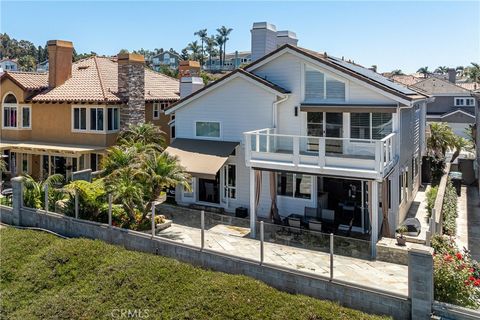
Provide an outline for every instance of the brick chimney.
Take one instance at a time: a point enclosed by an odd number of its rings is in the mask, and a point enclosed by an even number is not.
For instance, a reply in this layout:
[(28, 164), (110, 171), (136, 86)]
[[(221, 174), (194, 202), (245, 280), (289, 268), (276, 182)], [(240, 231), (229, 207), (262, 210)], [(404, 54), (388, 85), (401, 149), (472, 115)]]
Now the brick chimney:
[(448, 71), (448, 81), (451, 83), (455, 84), (456, 82), (456, 70), (453, 68), (449, 68)]
[(118, 63), (118, 94), (124, 104), (121, 109), (120, 114), (120, 124), (122, 130), (132, 124), (134, 125), (138, 124), (145, 123), (145, 60), (143, 55), (127, 53), (117, 55)]
[(61, 85), (67, 81), (71, 77), (72, 73), (73, 43), (69, 41), (57, 40), (51, 40), (47, 42), (49, 63), (49, 87), (54, 88)]

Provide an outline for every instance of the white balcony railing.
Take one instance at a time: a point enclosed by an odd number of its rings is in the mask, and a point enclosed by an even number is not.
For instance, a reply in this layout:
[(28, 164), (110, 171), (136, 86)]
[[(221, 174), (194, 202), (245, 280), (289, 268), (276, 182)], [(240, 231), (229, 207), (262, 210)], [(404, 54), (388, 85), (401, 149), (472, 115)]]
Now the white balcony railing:
[(296, 170), (313, 173), (325, 173), (333, 170), (342, 171), (349, 175), (354, 171), (361, 171), (357, 176), (366, 173), (376, 178), (384, 175), (396, 162), (395, 149), (396, 133), (392, 133), (380, 140), (375, 140), (344, 138), (338, 138), (277, 134), (275, 129), (269, 128), (244, 133), (246, 149), (246, 161), (249, 166), (288, 170), (294, 168)]

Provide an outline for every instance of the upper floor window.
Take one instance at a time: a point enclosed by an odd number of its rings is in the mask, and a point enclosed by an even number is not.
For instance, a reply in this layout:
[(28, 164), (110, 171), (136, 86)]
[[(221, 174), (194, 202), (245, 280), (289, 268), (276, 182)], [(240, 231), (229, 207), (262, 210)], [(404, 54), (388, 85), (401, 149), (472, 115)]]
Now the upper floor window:
[(81, 107), (77, 107), (75, 108), (74, 109), (73, 122), (73, 126), (74, 130), (86, 130), (87, 116), (87, 108)]
[(117, 107), (109, 107), (107, 110), (107, 130), (110, 131), (114, 131), (119, 130), (120, 121), (119, 112), (119, 108)]
[(31, 129), (31, 107), (28, 105), (18, 105), (18, 101), (14, 94), (9, 93), (4, 96), (2, 106), (3, 112), (2, 110), (3, 117), (2, 128), (11, 128), (15, 129), (19, 128), (24, 129)]
[(118, 107), (94, 106), (76, 106), (72, 108), (72, 131), (79, 131), (101, 133), (107, 133), (113, 131), (118, 131), (120, 126), (120, 115)]
[(321, 100), (338, 101), (345, 101), (345, 83), (334, 78), (319, 71), (312, 68), (306, 68), (305, 75), (305, 101), (317, 101)]
[(3, 127), (6, 128), (17, 128), (17, 107), (15, 106), (4, 105), (3, 108)]
[(102, 108), (90, 108), (90, 130), (95, 131), (103, 131), (104, 129), (104, 109)]
[(467, 97), (464, 97), (460, 98), (455, 98), (455, 106), (473, 106), (475, 105), (475, 101), (474, 98)]
[(351, 113), (350, 126), (350, 132), (351, 138), (358, 139), (367, 139), (380, 140), (388, 135), (393, 132), (392, 121), (392, 113)]
[(199, 137), (219, 138), (220, 136), (220, 124), (219, 122), (215, 122), (197, 121), (195, 131), (196, 129), (196, 136)]
[(30, 106), (22, 106), (22, 128), (30, 128), (31, 126), (31, 110)]
[(155, 102), (153, 104), (153, 119), (159, 119), (160, 115), (160, 104), (161, 103)]
[(3, 102), (5, 104), (17, 104), (17, 100), (15, 96), (11, 93), (8, 94), (4, 97)]

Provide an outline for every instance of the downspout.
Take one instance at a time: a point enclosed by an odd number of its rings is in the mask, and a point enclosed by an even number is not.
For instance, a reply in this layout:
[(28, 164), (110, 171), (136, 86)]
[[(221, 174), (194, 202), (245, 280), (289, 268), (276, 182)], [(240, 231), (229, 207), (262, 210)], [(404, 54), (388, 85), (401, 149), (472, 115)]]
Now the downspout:
[(272, 103), (272, 128), (276, 129), (277, 127), (277, 114), (278, 104), (285, 102), (289, 98), (289, 94), (286, 94), (285, 97)]

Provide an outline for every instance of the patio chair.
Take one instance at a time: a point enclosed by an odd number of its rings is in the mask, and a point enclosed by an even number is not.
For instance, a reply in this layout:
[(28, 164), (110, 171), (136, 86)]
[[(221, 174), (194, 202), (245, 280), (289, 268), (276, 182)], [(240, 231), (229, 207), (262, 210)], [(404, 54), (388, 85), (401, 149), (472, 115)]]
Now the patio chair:
[(318, 212), (317, 208), (309, 207), (305, 207), (304, 210), (304, 216), (303, 221), (305, 225), (308, 225), (309, 220), (318, 218)]
[(298, 218), (292, 217), (288, 217), (287, 220), (289, 226), (292, 227), (300, 228), (301, 226), (301, 220)]
[(327, 226), (328, 226), (327, 230), (335, 231), (335, 212), (334, 210), (326, 209), (322, 209), (321, 212), (321, 221)]

